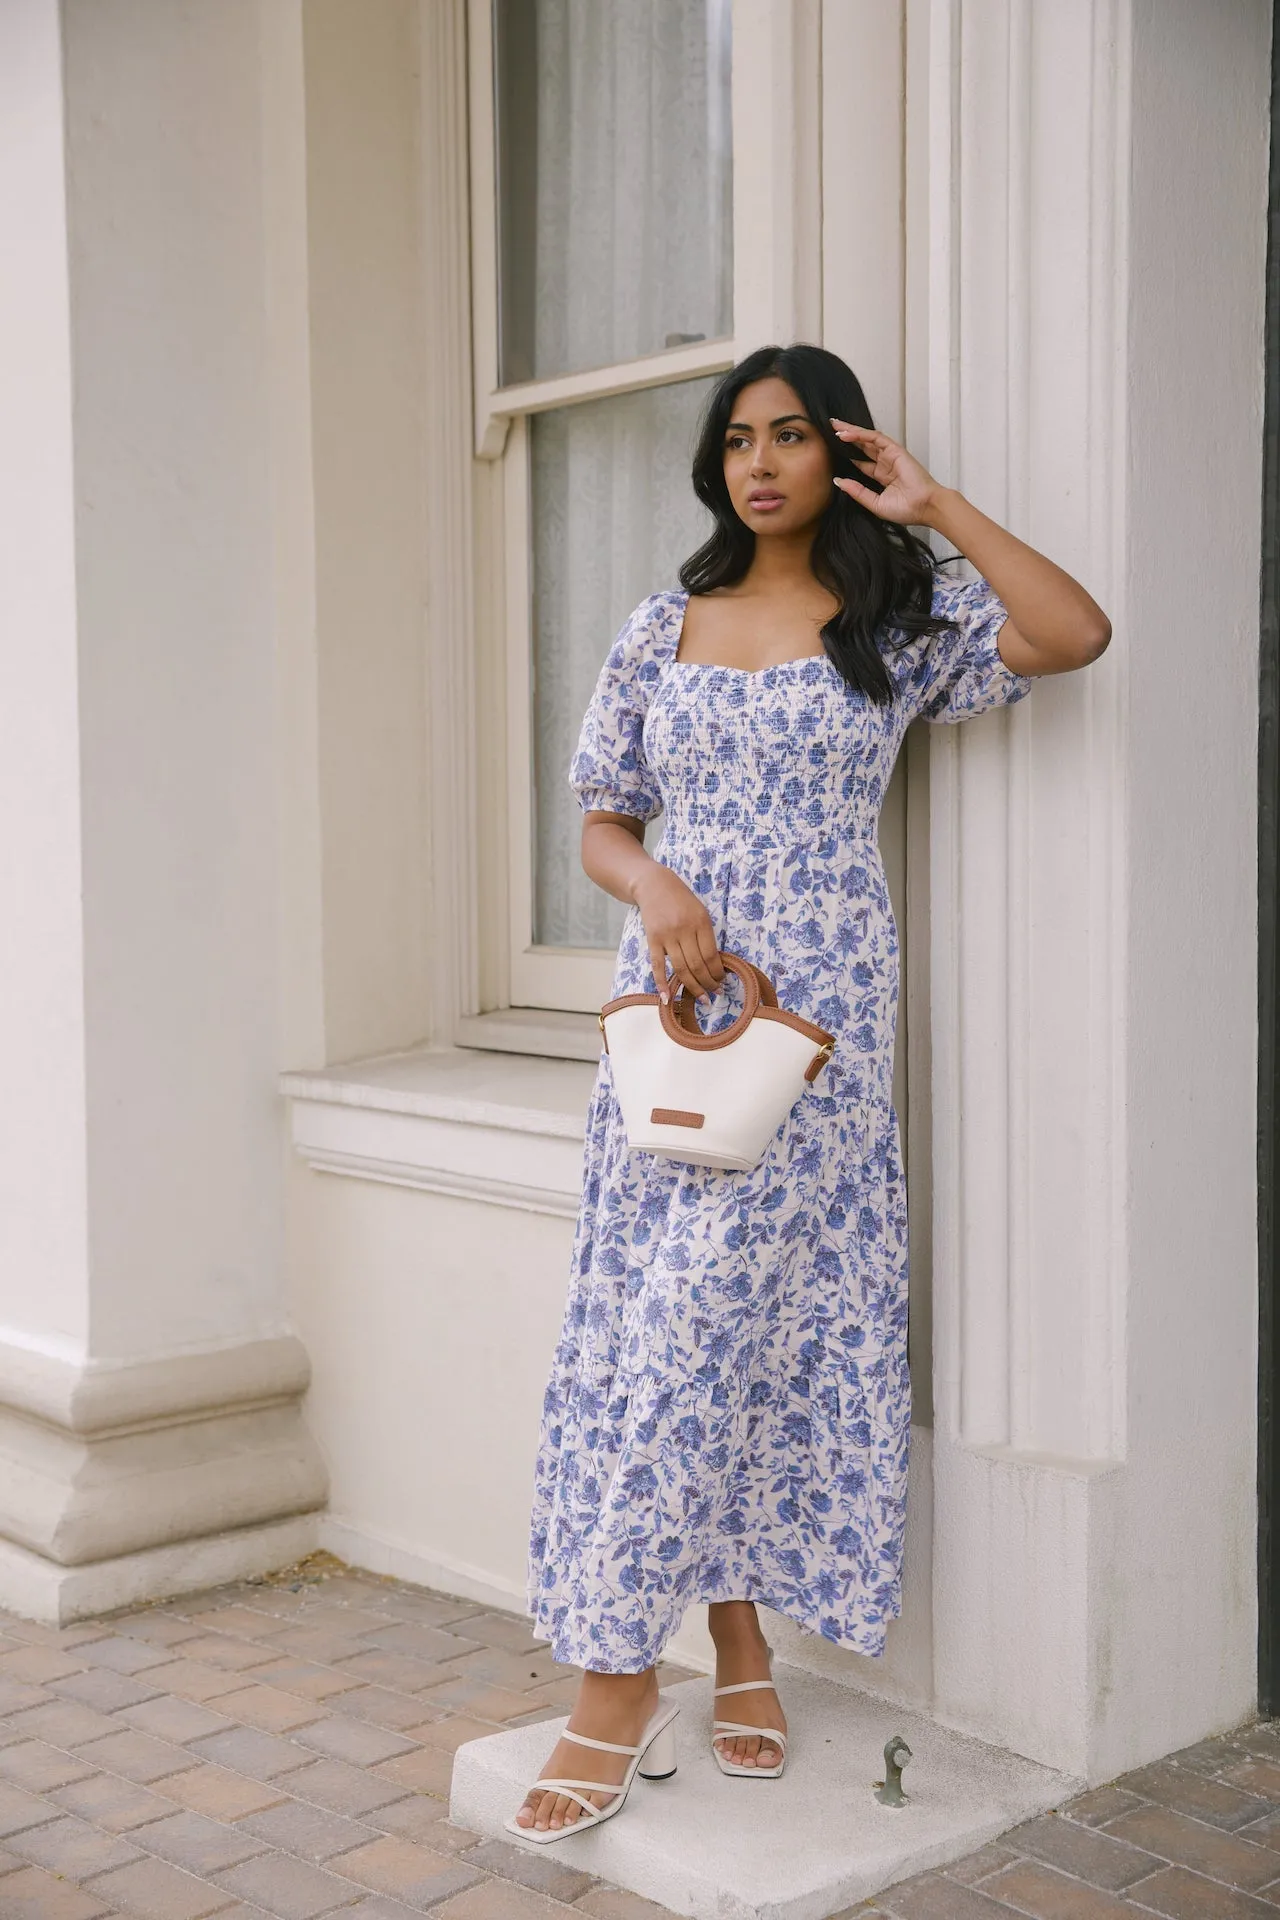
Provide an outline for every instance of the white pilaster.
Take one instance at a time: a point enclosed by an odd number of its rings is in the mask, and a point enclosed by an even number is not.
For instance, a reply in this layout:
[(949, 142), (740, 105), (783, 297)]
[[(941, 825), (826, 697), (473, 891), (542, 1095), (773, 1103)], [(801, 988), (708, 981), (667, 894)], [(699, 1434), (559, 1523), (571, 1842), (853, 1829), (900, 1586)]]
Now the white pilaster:
[(259, 12), (252, 4), (159, 9), (143, 0), (15, 0), (0, 16), (0, 131), (7, 177), (25, 182), (0, 213), (9, 283), (0, 353), (0, 518), (13, 542), (3, 573), (0, 861), (8, 904), (0, 961), (6, 1069), (0, 1262), (0, 1600), (62, 1618), (183, 1581), (191, 1538), (204, 1542), (201, 1569), (250, 1570), (301, 1547), (305, 1535), (276, 1523), (323, 1500), (324, 1468), (298, 1417), (307, 1360), (284, 1324), (276, 1096), (274, 666), (268, 473)]
[[(1176, 1358), (1227, 1324), (1243, 1339), (1256, 1307), (1249, 1174), (1252, 1169), (1251, 930), (1239, 904), (1252, 896), (1253, 741), (1248, 673), (1256, 670), (1256, 472), (1229, 476), (1231, 539), (1216, 501), (1202, 541), (1148, 514), (1138, 546), (1135, 474), (1158, 496), (1167, 466), (1158, 406), (1134, 410), (1135, 370), (1187, 364), (1187, 319), (1213, 284), (1230, 285), (1245, 318), (1198, 341), (1196, 388), (1223, 397), (1241, 447), (1260, 440), (1260, 370), (1248, 353), (1260, 322), (1266, 116), (1263, 6), (1233, 9), (1234, 83), (1206, 48), (1225, 16), (1195, 0), (1151, 20), (1125, 0), (1069, 0), (1061, 5), (923, 0), (910, 8), (909, 205), (928, 210), (908, 270), (908, 422), (933, 470), (1082, 579), (1113, 619), (1113, 647), (1087, 673), (1042, 681), (1024, 705), (932, 736), (935, 1191), (935, 1697), (939, 1713), (1043, 1761), (1101, 1779), (1248, 1711), (1253, 1673), (1244, 1562), (1251, 1551), (1253, 1380), (1245, 1357), (1229, 1400), (1204, 1412), (1232, 1442), (1206, 1450), (1192, 1431)], [(1133, 171), (1143, 149), (1180, 173), (1186, 133), (1176, 112), (1130, 113), (1132, 76), (1158, 96), (1202, 57), (1241, 120), (1197, 142), (1195, 189), (1154, 250)], [(1149, 910), (1134, 822), (1159, 795), (1170, 885), (1187, 854), (1207, 882), (1178, 938), (1136, 968), (1134, 940)], [(1168, 1216), (1209, 1204), (1231, 1257), (1211, 1282), (1186, 1230), (1168, 1236), (1158, 1304), (1144, 1278), (1154, 1221), (1134, 1206), (1140, 1170), (1159, 1166)], [(1190, 674), (1196, 701), (1182, 751), (1135, 752), (1134, 690), (1150, 648), (1153, 701)], [(1236, 612), (1239, 655), (1204, 663), (1205, 636), (1179, 590), (1163, 596), (1158, 640), (1146, 579), (1191, 571), (1210, 602), (1225, 592)], [(1208, 941), (1222, 912), (1239, 934), (1210, 1010), (1189, 998), (1186, 950)], [(1192, 734), (1234, 744), (1233, 773), (1209, 809), (1183, 800)], [(1200, 1534), (1176, 1553), (1159, 1517), (1173, 1492), (1156, 1459), (1181, 1480)], [(1224, 1203), (1197, 1194), (1183, 1110), (1188, 1076), (1222, 1125), (1196, 1133), (1198, 1176)], [(1152, 1598), (1163, 1589), (1184, 1625), (1198, 1612), (1211, 1647), (1184, 1652)], [(1144, 1633), (1162, 1642), (1162, 1660), (1117, 1658)], [(1163, 311), (1132, 293), (1156, 269)], [(1133, 1054), (1137, 1035), (1165, 1057), (1156, 1072)], [(1206, 1022), (1211, 1045), (1184, 1052), (1182, 1037)], [(1165, 1020), (1142, 1018), (1156, 992)], [(1194, 223), (1196, 257), (1178, 228)]]

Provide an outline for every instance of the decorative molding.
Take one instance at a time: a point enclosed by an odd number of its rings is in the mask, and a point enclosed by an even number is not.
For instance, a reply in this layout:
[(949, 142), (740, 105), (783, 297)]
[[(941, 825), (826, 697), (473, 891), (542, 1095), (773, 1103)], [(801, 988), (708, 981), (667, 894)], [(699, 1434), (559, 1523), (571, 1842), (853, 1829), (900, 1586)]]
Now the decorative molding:
[(74, 1360), (21, 1337), (0, 1333), (0, 1408), (41, 1421), (84, 1440), (120, 1435), (152, 1427), (183, 1423), (207, 1413), (276, 1405), (300, 1398), (309, 1384), (310, 1366), (302, 1342), (290, 1335), (134, 1361)]
[[(127, 1362), (74, 1359), (16, 1336), (0, 1341), (0, 1541), (46, 1560), (51, 1568), (87, 1565), (274, 1522), (322, 1506), (328, 1486), (324, 1464), (302, 1421), (299, 1402), (310, 1378), (306, 1353), (297, 1338), (281, 1337)], [(7, 1598), (0, 1561), (0, 1597)]]
[(88, 1565), (68, 1567), (0, 1538), (0, 1600), (6, 1608), (24, 1617), (59, 1627), (152, 1600), (201, 1591), (235, 1580), (251, 1578), (291, 1565), (316, 1550), (318, 1516), (312, 1512), (284, 1520), (118, 1556)]
[(280, 1082), (292, 1101), (292, 1139), (298, 1154), (316, 1170), (447, 1194), (503, 1207), (573, 1218), (580, 1200), (584, 1118), (594, 1076), (590, 1063), (453, 1049), (392, 1056), (318, 1074), (286, 1074)]
[(480, 1009), (478, 902), (476, 626), (472, 581), (474, 547), (471, 426), (472, 354), (467, 143), (467, 0), (436, 0), (420, 9), (422, 260), (425, 385), (422, 536), (426, 560), (428, 823), (431, 902), (431, 1038), (450, 1041), (456, 1018)]
[[(1041, 683), (1025, 705), (931, 735), (935, 1227), (939, 1416), (969, 1447), (1007, 1447), (1028, 1457), (1112, 1461), (1123, 1451), (1123, 1329), (1119, 1301), (1124, 1138), (1115, 983), (1122, 952), (1123, 783), (1120, 762), (1122, 676), (1109, 659), (1084, 674)], [(908, 317), (914, 375), (927, 383), (927, 436), (920, 448), (933, 470), (1083, 578), (1118, 619), (1112, 524), (1122, 492), (1124, 393), (1119, 343), (1124, 285), (1114, 211), (1124, 200), (1122, 0), (1038, 11), (1022, 0), (976, 8), (938, 0), (910, 8), (909, 23), (928, 48), (908, 52), (908, 74), (927, 90), (910, 115), (908, 208), (927, 208), (927, 234), (912, 232), (907, 288), (928, 310)]]

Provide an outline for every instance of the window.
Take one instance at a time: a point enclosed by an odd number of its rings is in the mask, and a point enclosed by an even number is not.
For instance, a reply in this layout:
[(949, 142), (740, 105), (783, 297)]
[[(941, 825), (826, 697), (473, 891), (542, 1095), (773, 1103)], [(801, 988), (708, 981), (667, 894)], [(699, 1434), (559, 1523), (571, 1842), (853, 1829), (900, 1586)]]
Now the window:
[[(777, 85), (793, 101), (791, 50), (779, 64), (779, 31), (792, 15), (784, 0), (665, 0), (625, 7), (612, 0), (472, 0), (472, 200), (477, 452), (503, 463), (502, 564), (506, 585), (509, 964), (511, 1005), (594, 1012), (606, 996), (624, 909), (588, 882), (579, 865), (580, 813), (565, 778), (582, 715), (613, 637), (632, 608), (656, 588), (677, 585), (678, 563), (705, 539), (710, 522), (688, 486), (696, 419), (716, 375), (751, 345), (797, 329), (773, 318), (793, 313), (772, 297), (787, 269), (772, 236), (790, 192), (791, 154), (779, 170), (773, 132), (760, 133)], [(735, 185), (744, 171), (734, 130), (765, 193), (757, 193), (751, 258), (735, 251)]]

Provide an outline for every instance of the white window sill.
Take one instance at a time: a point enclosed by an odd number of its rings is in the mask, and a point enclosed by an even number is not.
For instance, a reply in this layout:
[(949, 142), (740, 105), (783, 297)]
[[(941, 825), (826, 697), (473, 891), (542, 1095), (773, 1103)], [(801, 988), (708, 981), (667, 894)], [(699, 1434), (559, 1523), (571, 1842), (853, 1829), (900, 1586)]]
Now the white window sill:
[(595, 1071), (588, 1061), (528, 1057), (456, 1047), (416, 1050), (316, 1070), (281, 1074), (280, 1089), (290, 1100), (293, 1145), (300, 1155), (315, 1170), (426, 1190), (522, 1210), (574, 1217), (579, 1203), (585, 1114)]
[(593, 1014), (515, 1008), (465, 1017), (458, 1022), (457, 1041), (463, 1047), (535, 1056), (596, 1062), (600, 1056), (601, 1036), (597, 1017)]

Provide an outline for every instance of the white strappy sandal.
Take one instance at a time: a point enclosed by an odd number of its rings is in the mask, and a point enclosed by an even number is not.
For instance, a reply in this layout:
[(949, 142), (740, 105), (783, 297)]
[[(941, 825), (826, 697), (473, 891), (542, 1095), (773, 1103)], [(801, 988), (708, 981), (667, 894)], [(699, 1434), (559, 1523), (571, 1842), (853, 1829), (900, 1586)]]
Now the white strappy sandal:
[[(722, 1773), (737, 1777), (776, 1778), (783, 1773), (786, 1762), (786, 1736), (781, 1730), (716, 1719), (713, 1723), (712, 1752)], [(756, 1736), (778, 1746), (782, 1756), (777, 1764), (771, 1767), (748, 1766), (726, 1759), (716, 1741), (722, 1735)], [(714, 1689), (714, 1697), (754, 1690), (774, 1689), (774, 1681), (770, 1679), (750, 1681)], [(772, 1674), (772, 1649), (769, 1649), (770, 1669)]]
[[(520, 1826), (514, 1815), (504, 1823), (506, 1829), (525, 1841), (541, 1845), (560, 1840), (575, 1832), (588, 1830), (620, 1812), (636, 1774), (651, 1781), (672, 1777), (677, 1767), (673, 1724), (680, 1707), (661, 1702), (636, 1747), (621, 1745), (581, 1735), (564, 1728), (560, 1737), (596, 1750), (631, 1756), (631, 1762), (621, 1783), (559, 1778), (540, 1778), (530, 1787), (551, 1789), (578, 1803), (584, 1812), (573, 1822), (557, 1829)], [(614, 1796), (603, 1809), (596, 1806), (587, 1796), (591, 1792), (611, 1792)]]

